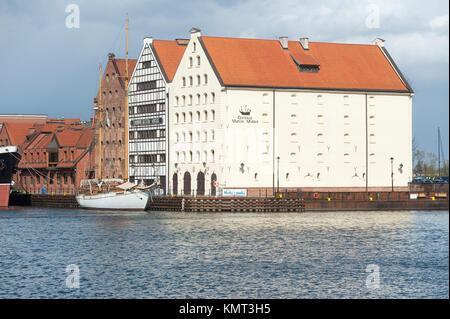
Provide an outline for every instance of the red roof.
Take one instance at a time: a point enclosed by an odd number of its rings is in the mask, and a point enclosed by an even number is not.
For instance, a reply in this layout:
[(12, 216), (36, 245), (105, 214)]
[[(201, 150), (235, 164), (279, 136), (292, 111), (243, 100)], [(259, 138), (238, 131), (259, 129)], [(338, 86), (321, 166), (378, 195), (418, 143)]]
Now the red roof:
[(175, 40), (174, 41), (164, 40), (154, 40), (153, 45), (154, 49), (163, 69), (167, 76), (168, 81), (171, 82), (173, 78), (186, 48), (186, 45), (180, 44)]
[(82, 134), (82, 131), (77, 130), (65, 129), (65, 130), (61, 132), (57, 132), (56, 135), (58, 142), (61, 147), (66, 147), (75, 146), (77, 142)]
[(11, 144), (17, 146), (23, 146), (21, 145), (25, 142), (27, 135), (29, 135), (32, 131), (33, 123), (6, 123), (8, 122), (4, 123), (4, 127), (6, 128), (10, 141)]
[(92, 128), (86, 128), (82, 130), (82, 133), (79, 139), (76, 144), (77, 147), (81, 147), (84, 148), (89, 147), (92, 143), (94, 136), (94, 129)]
[[(309, 50), (304, 50), (300, 43), (296, 41), (288, 41), (288, 49), (283, 49), (278, 40), (250, 39), (215, 37), (202, 36), (201, 39), (224, 85), (278, 87), (338, 89), (374, 90), (391, 91), (409, 91), (387, 59), (380, 48), (376, 45), (343, 44), (331, 43), (309, 42)], [(313, 62), (320, 64), (319, 73), (300, 72), (292, 56), (300, 63), (309, 65)]]
[[(118, 71), (119, 75), (124, 76), (126, 75), (126, 60), (124, 59), (114, 59), (114, 61), (116, 64)], [(130, 78), (136, 65), (137, 61), (136, 59), (128, 59), (128, 74)]]

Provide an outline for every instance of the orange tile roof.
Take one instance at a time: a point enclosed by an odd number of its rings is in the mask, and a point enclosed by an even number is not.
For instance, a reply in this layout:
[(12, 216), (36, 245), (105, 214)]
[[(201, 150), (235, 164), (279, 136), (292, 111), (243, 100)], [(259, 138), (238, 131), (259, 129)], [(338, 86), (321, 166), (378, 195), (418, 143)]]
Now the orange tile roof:
[[(305, 88), (341, 89), (396, 91), (410, 92), (377, 45), (365, 45), (309, 42), (310, 51), (304, 49), (298, 41), (288, 41), (288, 49), (284, 50), (278, 40), (230, 38), (202, 36), (201, 41), (207, 52), (224, 85)], [(300, 72), (291, 55), (302, 63), (308, 64), (312, 61), (316, 61), (321, 65), (318, 73)]]
[(26, 140), (27, 135), (28, 135), (33, 131), (32, 126), (33, 128), (33, 123), (11, 123), (6, 122), (4, 125), (8, 133), (8, 135), (10, 139), (11, 144), (18, 146), (22, 146), (23, 144)]
[(169, 82), (171, 82), (173, 78), (186, 48), (186, 45), (179, 44), (176, 40), (172, 41), (168, 40), (154, 40), (153, 43), (154, 50), (166, 75)]
[(82, 130), (82, 133), (79, 139), (76, 144), (77, 147), (83, 147), (81, 148), (89, 147), (92, 143), (94, 136), (94, 129), (92, 128), (86, 128)]
[(76, 130), (66, 129), (61, 132), (56, 132), (56, 137), (60, 146), (62, 147), (66, 147), (75, 146), (77, 142), (82, 134), (82, 131)]
[[(113, 61), (115, 62), (118, 70), (119, 75), (124, 76), (126, 75), (126, 60), (124, 59), (114, 59)], [(130, 78), (131, 76), (133, 71), (136, 65), (137, 61), (136, 59), (128, 59), (128, 73)]]

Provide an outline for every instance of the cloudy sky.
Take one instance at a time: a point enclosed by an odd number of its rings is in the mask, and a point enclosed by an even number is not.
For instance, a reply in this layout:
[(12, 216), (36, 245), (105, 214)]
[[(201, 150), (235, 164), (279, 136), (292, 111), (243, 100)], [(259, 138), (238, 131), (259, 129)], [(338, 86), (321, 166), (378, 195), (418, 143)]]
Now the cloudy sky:
[[(57, 1), (45, 0), (24, 1), (0, 0), (0, 68), (2, 73), (0, 85), (0, 113), (22, 113), (45, 114), (54, 117), (73, 117), (88, 120), (92, 115), (92, 101), (97, 89), (99, 63), (105, 64), (108, 52), (113, 52), (120, 57), (125, 56), (125, 20), (127, 13), (130, 20), (130, 58), (136, 58), (140, 51), (143, 37), (148, 36), (161, 39), (188, 37), (188, 30), (194, 26), (201, 29), (204, 35), (218, 36), (251, 37), (273, 39), (279, 36), (287, 36), (293, 40), (306, 35), (312, 41), (370, 43), (376, 36), (386, 40), (386, 46), (415, 91), (413, 110), (413, 133), (422, 149), (436, 151), (436, 130), (440, 125), (448, 159), (449, 111), (449, 6), (446, 0), (365, 1), (357, 0), (326, 0), (322, 1), (278, 0), (215, 1), (109, 0), (102, 1), (86, 0)], [(80, 28), (66, 28), (66, 7), (70, 4), (76, 4), (80, 10)]]

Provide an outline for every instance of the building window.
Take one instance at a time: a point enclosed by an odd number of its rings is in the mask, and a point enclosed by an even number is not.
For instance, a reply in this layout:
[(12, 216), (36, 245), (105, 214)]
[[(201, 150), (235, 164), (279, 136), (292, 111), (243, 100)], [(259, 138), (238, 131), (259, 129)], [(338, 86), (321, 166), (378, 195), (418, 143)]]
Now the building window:
[(211, 94), (211, 104), (214, 104), (215, 102), (215, 94), (213, 91)]
[(211, 130), (211, 135), (210, 133), (211, 137), (211, 140), (214, 141), (215, 139), (215, 131), (213, 130)]
[(318, 133), (317, 136), (317, 142), (319, 143), (323, 143), (324, 141), (324, 134), (322, 133)]
[(213, 150), (211, 150), (210, 161), (212, 163), (216, 162), (215, 161), (215, 151)]
[(193, 77), (191, 76), (189, 76), (189, 86), (193, 86)]
[(208, 78), (207, 74), (204, 74), (204, 84), (206, 85), (208, 82)]
[(193, 103), (193, 99), (192, 95), (189, 95), (189, 105), (192, 105)]
[(149, 81), (137, 83), (137, 91), (142, 91), (147, 90), (156, 89), (157, 85), (157, 81), (155, 80), (151, 81)]
[(323, 105), (323, 95), (317, 95), (317, 104), (319, 105)]
[(199, 105), (200, 105), (200, 102), (201, 98), (200, 94), (197, 94), (197, 99), (196, 104)]
[(296, 143), (297, 141), (297, 133), (293, 132), (292, 134), (291, 132), (291, 141), (292, 143)]
[(179, 124), (179, 115), (177, 112), (175, 115), (175, 123), (178, 124)]
[(211, 112), (211, 121), (215, 121), (215, 112), (213, 109)]
[(204, 103), (202, 103), (206, 105), (208, 100), (207, 93), (204, 93)]
[(189, 57), (189, 67), (193, 67), (193, 58), (191, 57)]
[(208, 113), (205, 109), (205, 111), (203, 111), (204, 115), (204, 121), (206, 122), (208, 119)]
[(291, 122), (292, 124), (296, 124), (298, 123), (297, 119), (297, 115), (295, 114), (291, 114), (291, 115), (290, 119), (291, 117)]
[(144, 69), (151, 68), (152, 64), (152, 61), (145, 61), (143, 62), (142, 63), (142, 69)]
[(182, 99), (182, 106), (185, 106), (186, 100), (186, 98), (183, 94)]
[(193, 115), (192, 112), (189, 112), (189, 123), (192, 123), (193, 119)]
[(182, 86), (185, 87), (186, 85), (186, 79), (184, 76), (182, 79)]
[(350, 144), (350, 135), (349, 133), (345, 133), (344, 136), (344, 143), (348, 144), (349, 142)]
[(291, 162), (295, 162), (296, 160), (296, 153), (295, 152), (291, 152), (290, 155), (290, 160)]
[(109, 74), (106, 74), (106, 81), (109, 82)]
[(201, 79), (200, 75), (197, 75), (197, 84), (198, 86), (201, 85)]
[(200, 66), (200, 60), (201, 62), (200, 56), (197, 56), (197, 66)]
[(350, 119), (349, 115), (344, 115), (344, 124), (348, 125), (349, 123), (350, 125)]
[(151, 104), (147, 105), (140, 105), (136, 107), (136, 112), (137, 114), (152, 113), (157, 112), (157, 104)]
[(154, 129), (155, 130), (147, 130), (137, 131), (137, 139), (146, 139), (155, 138), (159, 137), (157, 135), (158, 130)]
[(196, 52), (196, 44), (197, 43), (193, 42), (193, 52)]
[(195, 112), (197, 113), (197, 121), (200, 121), (201, 120), (200, 111)]

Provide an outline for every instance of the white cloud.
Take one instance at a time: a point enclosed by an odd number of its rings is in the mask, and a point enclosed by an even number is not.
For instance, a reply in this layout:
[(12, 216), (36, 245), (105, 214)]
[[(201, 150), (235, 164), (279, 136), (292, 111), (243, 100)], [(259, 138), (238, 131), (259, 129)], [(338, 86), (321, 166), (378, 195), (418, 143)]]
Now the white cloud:
[(430, 26), (432, 30), (446, 29), (448, 34), (449, 22), (449, 15), (447, 14), (448, 15), (438, 16), (432, 19), (429, 23)]

